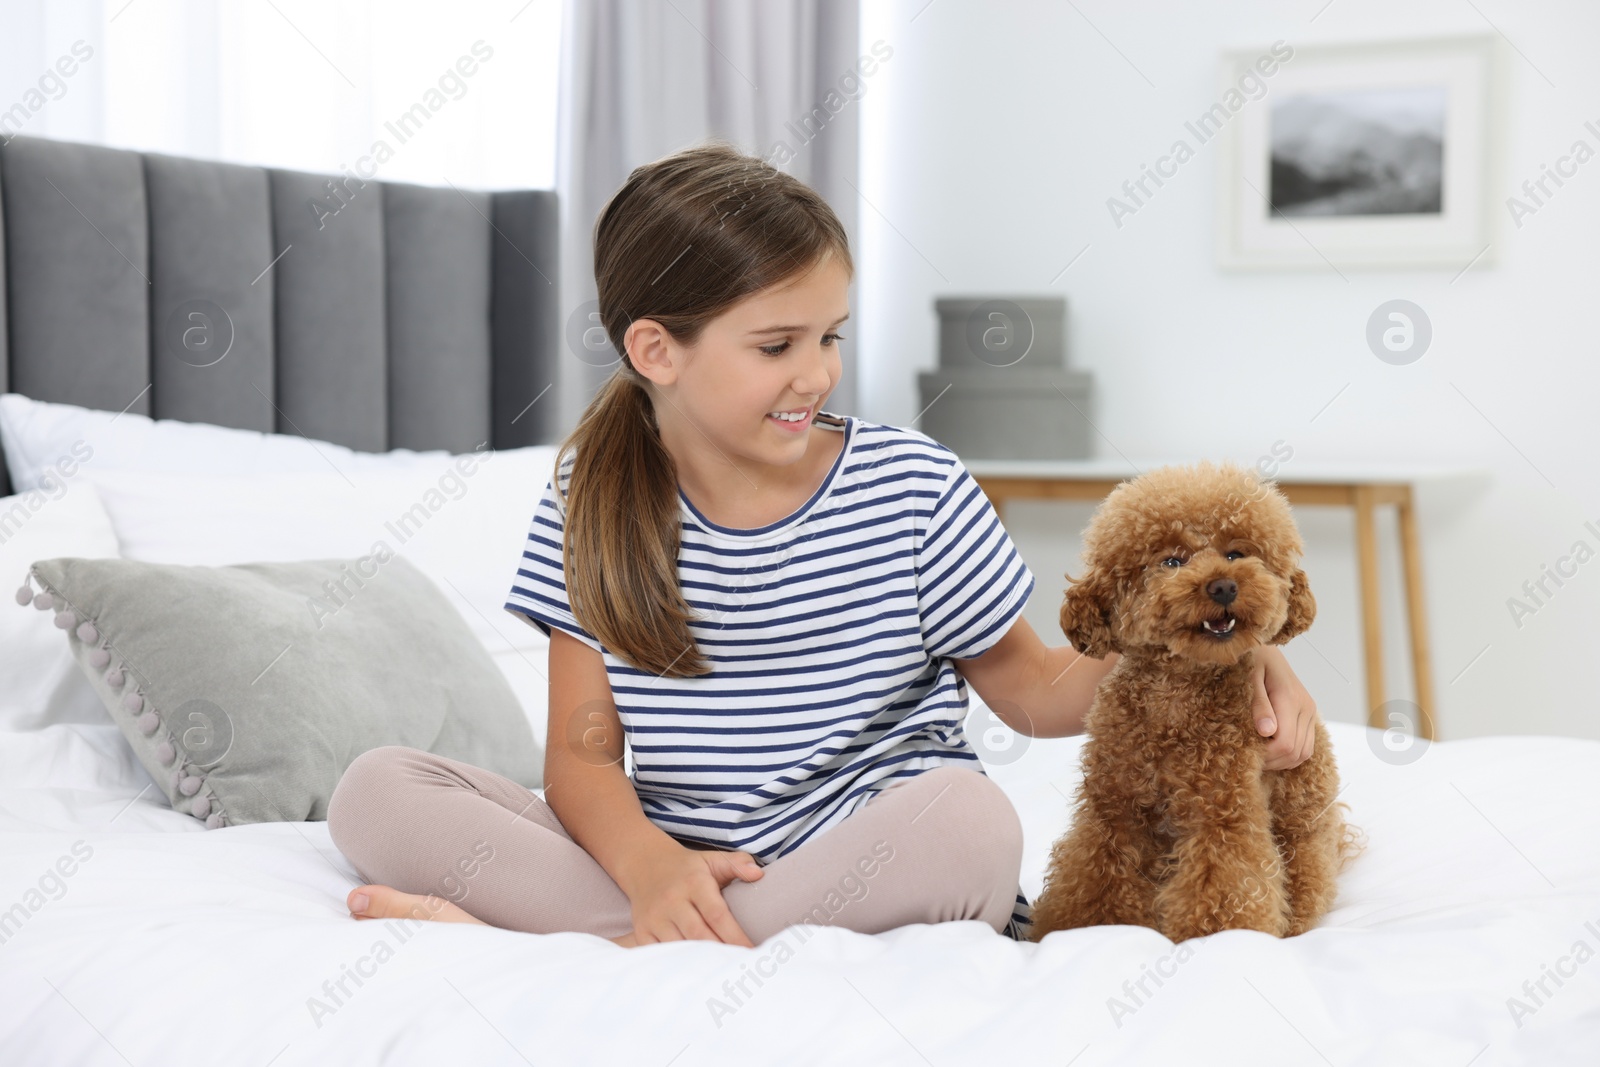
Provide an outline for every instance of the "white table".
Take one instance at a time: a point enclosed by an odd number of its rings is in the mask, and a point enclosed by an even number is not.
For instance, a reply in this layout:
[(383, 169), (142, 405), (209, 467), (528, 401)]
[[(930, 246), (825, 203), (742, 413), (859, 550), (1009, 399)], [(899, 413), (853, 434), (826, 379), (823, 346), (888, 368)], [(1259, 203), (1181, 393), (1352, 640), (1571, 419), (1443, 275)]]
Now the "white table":
[[(1354, 509), (1361, 599), (1368, 716), (1369, 725), (1387, 729), (1381, 710), (1386, 700), (1381, 637), (1381, 609), (1375, 511), (1378, 506), (1395, 505), (1397, 512), (1418, 715), (1417, 734), (1432, 741), (1436, 736), (1436, 712), (1418, 538), (1413, 503), (1413, 485), (1418, 481), (1479, 475), (1480, 470), (1444, 465), (1318, 464), (1291, 459), (1279, 464), (1274, 482), (1292, 505), (1348, 506)], [(1174, 463), (1191, 464), (1195, 459), (964, 460), (965, 464), (1004, 521), (1004, 505), (1013, 498), (1089, 502), (1101, 501), (1117, 484), (1150, 469)]]

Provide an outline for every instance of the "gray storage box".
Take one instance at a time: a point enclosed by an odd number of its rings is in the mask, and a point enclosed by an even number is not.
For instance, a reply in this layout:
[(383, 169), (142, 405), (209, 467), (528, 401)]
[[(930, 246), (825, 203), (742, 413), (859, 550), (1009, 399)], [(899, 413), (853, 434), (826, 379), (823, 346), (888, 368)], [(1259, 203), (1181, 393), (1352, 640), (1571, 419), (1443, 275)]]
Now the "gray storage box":
[(946, 370), (1004, 367), (1065, 368), (1065, 298), (1058, 296), (1035, 297), (995, 297), (947, 297), (935, 299), (935, 309), (940, 321), (939, 369)]
[(934, 302), (940, 322), (939, 369), (918, 374), (922, 411), (917, 428), (966, 459), (1080, 459), (1092, 456), (1091, 427), (1088, 420), (1092, 376), (1066, 369), (1064, 297), (941, 297)]

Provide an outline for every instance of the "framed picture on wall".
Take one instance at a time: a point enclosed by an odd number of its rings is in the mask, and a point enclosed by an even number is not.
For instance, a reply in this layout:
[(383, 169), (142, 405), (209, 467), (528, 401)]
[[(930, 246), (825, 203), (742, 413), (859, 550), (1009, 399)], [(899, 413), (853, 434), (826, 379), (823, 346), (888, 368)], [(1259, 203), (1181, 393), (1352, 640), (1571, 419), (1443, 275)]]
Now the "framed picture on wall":
[(1243, 97), (1239, 108), (1212, 108), (1217, 143), (1217, 256), (1220, 267), (1289, 267), (1434, 266), (1459, 270), (1492, 262), (1502, 101), (1499, 50), (1492, 35), (1456, 38), (1308, 47), (1286, 46), (1225, 52), (1221, 65), (1222, 102)]

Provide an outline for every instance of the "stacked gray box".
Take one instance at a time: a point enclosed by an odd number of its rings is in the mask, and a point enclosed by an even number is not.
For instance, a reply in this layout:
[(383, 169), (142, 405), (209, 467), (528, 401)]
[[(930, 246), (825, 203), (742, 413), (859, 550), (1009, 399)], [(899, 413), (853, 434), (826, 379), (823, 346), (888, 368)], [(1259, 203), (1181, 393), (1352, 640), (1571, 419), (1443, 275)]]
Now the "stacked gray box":
[(1078, 459), (1091, 457), (1090, 427), (1087, 418), (1091, 374), (1065, 369), (1065, 297), (947, 297), (934, 300), (940, 323), (939, 369), (918, 374), (923, 413), (918, 428), (965, 459)]

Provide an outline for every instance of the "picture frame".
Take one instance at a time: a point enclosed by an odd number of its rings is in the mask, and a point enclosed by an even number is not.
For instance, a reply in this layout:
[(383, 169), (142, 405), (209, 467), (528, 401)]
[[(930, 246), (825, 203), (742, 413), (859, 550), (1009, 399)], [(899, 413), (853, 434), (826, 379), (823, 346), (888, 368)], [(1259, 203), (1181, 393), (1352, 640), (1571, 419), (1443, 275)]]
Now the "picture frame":
[[(1494, 263), (1503, 119), (1503, 57), (1494, 35), (1470, 36), (1285, 48), (1224, 51), (1219, 67), (1219, 99), (1239, 98), (1241, 86), (1265, 85), (1261, 97), (1246, 100), (1217, 131), (1216, 252), (1218, 266), (1226, 269), (1277, 268), (1441, 267), (1458, 271)], [(1271, 77), (1260, 77), (1265, 56), (1273, 56)]]

